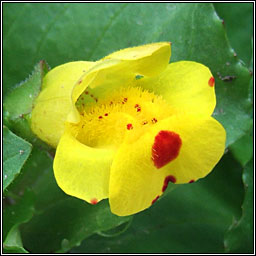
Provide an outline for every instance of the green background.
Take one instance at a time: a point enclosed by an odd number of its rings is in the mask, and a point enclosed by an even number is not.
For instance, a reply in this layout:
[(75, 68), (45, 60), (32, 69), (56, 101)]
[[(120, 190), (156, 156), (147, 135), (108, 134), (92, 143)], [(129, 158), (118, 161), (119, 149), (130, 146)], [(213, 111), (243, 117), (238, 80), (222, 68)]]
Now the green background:
[[(23, 252), (46, 253), (58, 252), (95, 253), (217, 253), (225, 252), (239, 253), (248, 253), (253, 251), (253, 204), (252, 119), (252, 91), (253, 85), (252, 66), (253, 3), (247, 3), (161, 3), (86, 3), (82, 4), (60, 3), (3, 3), (3, 90), (5, 103), (4, 107), (9, 113), (5, 119), (4, 146), (4, 157), (5, 163), (3, 177), (8, 177), (4, 182), (4, 202), (3, 223), (4, 252)], [(154, 206), (131, 217), (118, 217), (110, 213), (107, 199), (94, 206), (64, 194), (57, 186), (52, 171), (52, 151), (45, 151), (46, 147), (31, 138), (21, 120), (31, 105), (31, 98), (36, 97), (38, 91), (33, 92), (33, 97), (29, 97), (31, 90), (15, 89), (19, 83), (29, 76), (34, 68), (34, 74), (18, 88), (27, 88), (32, 81), (40, 85), (42, 77), (47, 68), (42, 60), (46, 60), (50, 67), (76, 60), (88, 60), (93, 61), (119, 49), (159, 41), (172, 41), (172, 53), (171, 62), (182, 60), (192, 60), (205, 64), (211, 69), (216, 81), (217, 106), (213, 116), (222, 123), (227, 132), (226, 153), (209, 176), (195, 183), (176, 186), (168, 191)], [(23, 100), (15, 100), (18, 94), (22, 95)], [(32, 145), (32, 152), (28, 158)]]

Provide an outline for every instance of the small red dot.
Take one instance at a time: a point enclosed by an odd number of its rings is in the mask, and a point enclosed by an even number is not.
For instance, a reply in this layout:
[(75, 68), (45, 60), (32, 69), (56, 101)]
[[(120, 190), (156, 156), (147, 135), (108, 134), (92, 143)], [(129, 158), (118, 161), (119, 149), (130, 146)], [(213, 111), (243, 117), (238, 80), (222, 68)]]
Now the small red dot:
[(131, 124), (127, 124), (127, 129), (129, 130), (133, 129), (133, 125)]
[(140, 107), (139, 104), (137, 104), (133, 107), (137, 108)]
[(154, 117), (152, 120), (152, 123), (156, 123), (157, 121), (156, 117), (155, 119)]
[(192, 183), (196, 180), (190, 180), (189, 183)]
[(176, 182), (176, 178), (174, 176), (170, 175), (171, 176), (167, 176), (164, 181), (164, 184), (162, 188), (162, 192), (163, 192), (167, 189), (169, 181), (170, 182), (175, 183)]
[(104, 117), (100, 116), (97, 118), (101, 119)]
[(88, 95), (88, 91), (85, 91), (85, 94)]
[(108, 113), (105, 113), (104, 116), (108, 116)]
[(126, 98), (124, 98), (124, 102), (127, 102), (128, 99)]
[(211, 87), (213, 87), (215, 83), (215, 81), (214, 77), (211, 77), (208, 82), (208, 85)]
[(99, 201), (95, 198), (94, 198), (90, 200), (91, 204), (96, 205), (98, 202)]
[(139, 106), (137, 109), (137, 112), (141, 112), (141, 108)]
[(152, 202), (151, 204), (154, 204), (159, 198), (159, 196), (157, 196)]

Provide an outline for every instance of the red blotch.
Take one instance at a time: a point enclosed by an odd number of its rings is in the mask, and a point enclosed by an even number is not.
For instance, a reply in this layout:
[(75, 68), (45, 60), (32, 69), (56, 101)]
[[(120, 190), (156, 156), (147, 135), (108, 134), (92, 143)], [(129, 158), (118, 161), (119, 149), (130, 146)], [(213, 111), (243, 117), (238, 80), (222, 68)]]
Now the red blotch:
[(152, 202), (151, 204), (154, 204), (159, 198), (159, 196), (157, 196)]
[(90, 203), (94, 205), (96, 205), (98, 202), (99, 201), (95, 198), (94, 198), (90, 200)]
[(176, 178), (174, 176), (170, 175), (171, 176), (167, 176), (164, 181), (164, 184), (162, 188), (162, 192), (163, 192), (167, 189), (168, 185), (169, 182), (176, 183)]
[(137, 108), (140, 107), (139, 104), (137, 104), (133, 107)]
[(85, 91), (85, 94), (88, 95), (88, 91)]
[(127, 124), (127, 129), (129, 130), (133, 129), (133, 125), (131, 124)]
[(108, 113), (105, 113), (104, 116), (108, 116)]
[(178, 156), (182, 143), (180, 136), (177, 133), (169, 131), (164, 131), (162, 130), (156, 135), (154, 143), (152, 147), (152, 159), (154, 163), (154, 165), (158, 168), (160, 168), (167, 164)]
[(209, 86), (212, 87), (214, 86), (215, 82), (215, 81), (214, 77), (211, 77), (208, 82)]
[(127, 102), (128, 99), (126, 98), (124, 98), (124, 102)]
[(97, 118), (101, 119), (104, 117), (100, 116)]
[(137, 109), (137, 112), (141, 112), (141, 108), (139, 106)]
[(196, 180), (190, 180), (189, 183), (192, 183)]

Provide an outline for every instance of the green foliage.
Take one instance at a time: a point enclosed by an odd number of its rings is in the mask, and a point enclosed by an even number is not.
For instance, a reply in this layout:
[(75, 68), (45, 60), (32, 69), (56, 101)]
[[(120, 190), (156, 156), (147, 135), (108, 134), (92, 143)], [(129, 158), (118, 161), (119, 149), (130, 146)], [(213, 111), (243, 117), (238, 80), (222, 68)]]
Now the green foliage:
[(7, 126), (13, 131), (17, 134), (30, 141), (31, 142), (39, 144), (37, 139), (35, 135), (31, 132), (30, 125), (31, 113), (33, 106), (33, 102), (38, 95), (41, 89), (42, 81), (43, 77), (48, 71), (48, 67), (45, 61), (41, 61), (37, 64), (36, 64), (32, 73), (27, 79), (16, 86), (5, 98), (3, 106), (4, 117), (4, 121)]
[(230, 253), (253, 253), (254, 248), (253, 229), (253, 160), (251, 160), (246, 166), (244, 170), (243, 179), (244, 185), (246, 190), (245, 195), (244, 201), (242, 207), (243, 212), (241, 218), (237, 221), (236, 219), (230, 228), (227, 233), (225, 241), (226, 251)]
[(21, 224), (29, 221), (32, 217), (34, 213), (34, 203), (35, 199), (34, 195), (30, 190), (26, 190), (22, 197), (18, 199), (16, 203), (5, 208), (3, 212), (3, 238), (4, 242), (3, 245), (5, 253), (25, 253), (27, 252), (23, 247), (19, 228)]
[[(72, 250), (79, 253), (88, 252), (125, 252), (214, 253), (231, 252), (250, 252), (252, 228), (252, 176), (250, 160), (252, 156), (252, 96), (253, 82), (251, 74), (240, 58), (249, 65), (251, 53), (251, 34), (252, 21), (250, 17), (252, 10), (252, 4), (229, 4), (187, 3), (64, 3), (3, 3), (3, 55), (5, 60), (3, 68), (4, 122), (12, 131), (34, 143), (32, 154), (20, 171), (31, 150), (31, 146), (4, 127), (4, 177), (4, 188), (8, 187), (4, 213), (4, 251), (11, 253), (41, 253), (66, 252), (78, 245), (85, 239), (81, 246)], [(205, 64), (210, 68), (215, 78), (217, 99), (217, 106), (213, 116), (221, 122), (227, 131), (227, 144), (231, 152), (227, 153), (208, 177), (195, 183), (169, 188), (165, 196), (149, 209), (134, 216), (133, 223), (130, 217), (122, 218), (111, 214), (106, 200), (94, 206), (64, 194), (57, 185), (52, 172), (52, 156), (42, 150), (29, 129), (27, 129), (34, 98), (39, 92), (44, 74), (49, 70), (43, 58), (53, 67), (70, 61), (83, 60), (94, 61), (116, 50), (157, 41), (172, 41), (172, 54), (171, 61), (192, 60)], [(241, 169), (246, 164), (243, 180), (246, 190), (245, 198), (243, 203), (244, 192), (241, 176)], [(25, 82), (19, 83), (30, 73), (35, 64), (34, 72)], [(225, 19), (225, 26), (219, 16)], [(237, 51), (237, 57), (232, 47)], [(232, 224), (233, 219), (238, 220)], [(127, 231), (122, 233), (128, 227)]]
[(241, 58), (248, 66), (251, 59), (251, 53), (252, 49), (251, 45), (251, 41), (253, 34), (253, 22), (252, 24), (253, 16), (253, 3), (214, 3), (214, 6), (220, 18), (222, 18), (227, 31), (227, 34), (230, 41), (231, 45), (235, 50), (239, 58)]
[(4, 190), (10, 185), (20, 172), (22, 167), (27, 159), (31, 151), (31, 144), (20, 138), (11, 132), (8, 128), (4, 126), (3, 129), (3, 188)]

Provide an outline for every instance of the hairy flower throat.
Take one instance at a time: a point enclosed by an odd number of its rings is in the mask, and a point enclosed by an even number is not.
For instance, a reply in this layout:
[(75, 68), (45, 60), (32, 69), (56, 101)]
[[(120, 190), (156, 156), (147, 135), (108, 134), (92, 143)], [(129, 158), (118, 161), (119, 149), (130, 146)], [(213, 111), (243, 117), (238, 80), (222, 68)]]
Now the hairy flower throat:
[(161, 97), (142, 89), (134, 87), (124, 88), (102, 99), (98, 100), (93, 94), (88, 91), (86, 91), (81, 95), (76, 104), (81, 116), (81, 120), (79, 124), (76, 125), (77, 129), (77, 139), (86, 145), (94, 147), (119, 146), (122, 142), (127, 132), (132, 133), (143, 133), (144, 130), (172, 114), (170, 107)]

